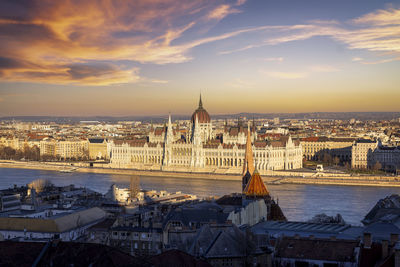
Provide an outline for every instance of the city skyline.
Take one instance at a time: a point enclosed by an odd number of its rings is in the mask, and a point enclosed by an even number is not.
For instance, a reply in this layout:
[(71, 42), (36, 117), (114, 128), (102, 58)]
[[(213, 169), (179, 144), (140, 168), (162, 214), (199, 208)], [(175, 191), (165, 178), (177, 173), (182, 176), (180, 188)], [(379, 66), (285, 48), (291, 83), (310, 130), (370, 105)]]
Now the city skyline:
[(240, 0), (215, 2), (183, 1), (137, 1), (128, 3), (124, 1), (87, 1), (83, 3), (67, 1), (1, 1), (0, 6), (0, 47), (3, 52), (0, 58), (0, 116), (39, 115), (70, 116), (106, 115), (110, 116), (176, 114), (190, 114), (197, 105), (199, 92), (203, 97), (204, 106), (210, 114), (225, 114), (243, 112), (268, 113), (385, 111), (397, 112), (400, 97), (398, 68), (400, 70), (400, 5), (389, 1), (309, 1), (303, 4), (293, 0), (287, 2)]

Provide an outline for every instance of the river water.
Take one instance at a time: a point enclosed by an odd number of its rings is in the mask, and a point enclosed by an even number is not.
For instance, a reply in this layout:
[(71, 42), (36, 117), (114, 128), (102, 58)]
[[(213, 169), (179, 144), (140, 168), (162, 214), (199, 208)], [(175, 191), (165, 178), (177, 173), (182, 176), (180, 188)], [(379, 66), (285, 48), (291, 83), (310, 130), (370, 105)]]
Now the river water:
[[(268, 189), (273, 197), (277, 200), (288, 220), (295, 221), (305, 221), (311, 219), (314, 215), (322, 213), (329, 215), (335, 215), (339, 212), (346, 222), (355, 225), (360, 225), (363, 218), (366, 214), (376, 203), (379, 199), (392, 194), (400, 194), (400, 188), (392, 187), (346, 186), (324, 185), (308, 185), (283, 184), (279, 185), (268, 185)], [(20, 186), (24, 185), (36, 179), (47, 179), (58, 186), (73, 184), (77, 186), (83, 186), (101, 193), (107, 192), (111, 185), (115, 183), (117, 186), (128, 187), (131, 176), (127, 175), (102, 174), (88, 173), (62, 173), (55, 171), (49, 171), (22, 169), (0, 168), (0, 189), (8, 188), (14, 185)], [(220, 196), (234, 192), (240, 192), (241, 188), (241, 181), (234, 181), (199, 179), (192, 179), (165, 177), (141, 176), (140, 179), (141, 188), (148, 190), (165, 190), (169, 192), (181, 191), (185, 193), (194, 194), (199, 197), (214, 196)]]

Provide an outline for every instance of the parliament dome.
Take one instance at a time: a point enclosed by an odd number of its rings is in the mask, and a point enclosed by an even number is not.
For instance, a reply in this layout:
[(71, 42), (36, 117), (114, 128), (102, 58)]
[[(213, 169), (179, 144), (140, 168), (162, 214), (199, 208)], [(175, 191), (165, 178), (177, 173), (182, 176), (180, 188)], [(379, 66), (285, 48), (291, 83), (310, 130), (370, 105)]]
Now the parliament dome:
[(197, 117), (199, 123), (210, 123), (211, 120), (209, 115), (207, 111), (203, 108), (201, 96), (200, 94), (199, 106), (195, 111), (192, 116), (191, 119), (192, 123), (195, 123), (196, 117)]

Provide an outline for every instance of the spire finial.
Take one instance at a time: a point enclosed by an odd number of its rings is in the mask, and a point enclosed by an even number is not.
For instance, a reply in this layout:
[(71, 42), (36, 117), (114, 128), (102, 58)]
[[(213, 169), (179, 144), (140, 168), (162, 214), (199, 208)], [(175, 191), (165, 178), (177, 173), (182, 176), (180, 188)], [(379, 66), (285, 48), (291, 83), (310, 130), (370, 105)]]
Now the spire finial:
[(200, 92), (199, 106), (199, 108), (203, 108), (202, 99), (201, 94)]

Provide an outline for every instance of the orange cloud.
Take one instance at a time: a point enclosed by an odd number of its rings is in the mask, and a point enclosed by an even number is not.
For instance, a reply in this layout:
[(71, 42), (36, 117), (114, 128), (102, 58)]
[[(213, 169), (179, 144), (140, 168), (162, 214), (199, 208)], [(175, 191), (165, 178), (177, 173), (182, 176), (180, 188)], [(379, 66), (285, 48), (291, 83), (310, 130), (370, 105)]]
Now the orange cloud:
[[(98, 84), (106, 84), (136, 82), (141, 80), (138, 75), (139, 71), (138, 67), (127, 69), (117, 61), (126, 60), (133, 62), (163, 64), (184, 62), (191, 59), (189, 52), (193, 47), (208, 42), (214, 41), (214, 39), (204, 39), (179, 45), (171, 44), (181, 37), (183, 33), (194, 27), (206, 27), (208, 18), (219, 19), (239, 11), (226, 4), (221, 4), (196, 0), (187, 1), (159, 0), (144, 0), (132, 1), (116, 0), (112, 1), (100, 0), (91, 0), (75, 2), (66, 0), (32, 0), (29, 5), (19, 1), (10, 1), (0, 2), (0, 49), (12, 64), (5, 67), (0, 66), (0, 79), (10, 81), (33, 81), (57, 83)], [(74, 75), (78, 65), (82, 72), (82, 66), (88, 66), (85, 77)], [(99, 72), (106, 65), (108, 66), (104, 72)]]
[(384, 25), (391, 25), (389, 24), (399, 25), (400, 23), (400, 9), (388, 8), (390, 9), (384, 10), (378, 10), (375, 12), (369, 13), (353, 20), (354, 23), (363, 24)]
[(220, 20), (224, 18), (230, 14), (239, 13), (240, 11), (234, 8), (233, 9), (230, 5), (224, 4), (226, 5), (221, 5), (219, 6), (215, 9), (210, 12), (208, 16), (209, 19), (215, 19)]

